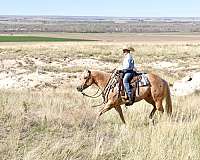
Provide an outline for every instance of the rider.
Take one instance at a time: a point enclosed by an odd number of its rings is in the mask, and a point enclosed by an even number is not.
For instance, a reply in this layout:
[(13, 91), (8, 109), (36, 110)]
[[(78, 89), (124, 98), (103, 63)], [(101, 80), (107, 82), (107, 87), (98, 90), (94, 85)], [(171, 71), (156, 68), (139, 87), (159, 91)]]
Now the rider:
[(134, 74), (135, 73), (133, 69), (134, 69), (134, 60), (130, 52), (131, 51), (133, 51), (134, 53), (135, 49), (134, 48), (125, 46), (124, 48), (123, 46), (123, 52), (124, 56), (123, 63), (123, 72), (124, 76), (123, 78), (123, 82), (125, 89), (126, 92), (128, 97), (128, 102), (124, 105), (128, 106), (133, 104), (135, 99), (132, 95), (132, 90), (130, 84), (131, 79), (133, 78)]

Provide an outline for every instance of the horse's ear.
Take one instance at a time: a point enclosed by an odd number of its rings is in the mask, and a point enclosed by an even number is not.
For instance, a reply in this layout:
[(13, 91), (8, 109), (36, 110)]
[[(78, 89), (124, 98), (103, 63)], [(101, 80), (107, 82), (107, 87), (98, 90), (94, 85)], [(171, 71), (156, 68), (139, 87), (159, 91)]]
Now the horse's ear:
[(91, 75), (91, 71), (89, 70), (87, 70), (88, 74)]

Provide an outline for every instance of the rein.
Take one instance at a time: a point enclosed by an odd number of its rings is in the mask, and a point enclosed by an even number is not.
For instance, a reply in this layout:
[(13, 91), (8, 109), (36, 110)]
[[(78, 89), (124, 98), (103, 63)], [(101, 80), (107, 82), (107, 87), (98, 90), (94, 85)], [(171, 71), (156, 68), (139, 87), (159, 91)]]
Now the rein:
[(102, 105), (106, 103), (107, 102), (107, 98), (110, 91), (113, 86), (112, 87), (112, 82), (111, 82), (115, 77), (113, 76), (113, 72), (115, 76), (116, 72), (115, 74), (116, 67), (113, 71), (112, 69), (111, 75), (105, 87), (102, 91), (102, 93), (101, 91), (99, 95), (98, 93), (100, 89), (99, 87), (97, 91), (95, 94), (91, 95), (89, 95), (83, 92), (83, 91), (81, 92), (83, 96), (86, 96), (90, 98), (97, 98), (101, 96), (101, 94), (103, 98), (103, 102), (100, 104), (92, 106), (93, 107), (101, 106)]
[[(101, 96), (102, 93), (101, 92), (98, 96), (97, 93), (99, 92), (100, 88), (98, 88), (97, 92), (95, 94), (91, 95), (89, 95), (83, 92), (84, 91), (81, 92), (83, 96), (86, 96), (92, 98), (99, 98), (97, 97)], [(96, 95), (97, 95), (97, 96), (96, 97)]]

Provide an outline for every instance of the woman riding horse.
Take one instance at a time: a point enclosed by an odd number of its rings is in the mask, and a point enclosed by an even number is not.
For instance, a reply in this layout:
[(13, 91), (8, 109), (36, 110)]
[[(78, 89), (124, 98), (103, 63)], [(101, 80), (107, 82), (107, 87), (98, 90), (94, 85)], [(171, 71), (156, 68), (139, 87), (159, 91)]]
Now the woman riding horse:
[[(163, 104), (162, 104), (164, 99), (166, 100), (166, 104), (165, 109), (169, 116), (172, 112), (172, 105), (169, 86), (167, 82), (163, 79), (156, 75), (151, 73), (150, 73), (146, 75), (147, 79), (148, 77), (149, 85), (141, 87), (140, 86), (140, 90), (139, 95), (136, 95), (135, 100), (135, 102), (137, 102), (144, 99), (147, 102), (153, 105), (153, 109), (150, 114), (148, 118), (152, 119), (154, 114), (156, 110), (162, 113), (164, 112)], [(94, 84), (100, 88), (103, 94), (104, 91), (106, 87), (109, 82), (112, 75), (112, 74), (100, 71), (92, 70), (94, 71), (86, 70), (80, 75), (80, 80), (78, 85), (77, 90), (83, 93), (83, 90)], [(102, 109), (99, 112), (96, 118), (94, 125), (95, 125), (99, 117), (104, 113), (113, 108), (119, 113), (121, 119), (125, 124), (125, 120), (122, 111), (121, 106), (122, 104), (126, 104), (126, 102), (118, 92), (119, 88), (116, 86), (108, 93), (108, 97), (106, 103)]]
[(123, 82), (125, 89), (128, 99), (128, 102), (125, 103), (126, 106), (129, 106), (133, 104), (135, 100), (135, 97), (133, 97), (132, 92), (131, 85), (130, 87), (130, 82), (133, 77), (135, 73), (133, 69), (134, 69), (134, 61), (130, 53), (130, 51), (135, 51), (134, 48), (129, 47), (125, 46), (123, 48), (124, 57), (123, 62), (123, 70), (122, 68), (123, 76)]

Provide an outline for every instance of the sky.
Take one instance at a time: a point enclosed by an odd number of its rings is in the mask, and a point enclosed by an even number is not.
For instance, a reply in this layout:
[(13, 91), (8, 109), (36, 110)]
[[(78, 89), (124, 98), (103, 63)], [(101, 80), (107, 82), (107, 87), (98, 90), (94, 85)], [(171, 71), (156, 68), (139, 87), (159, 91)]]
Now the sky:
[(72, 16), (104, 16), (125, 17), (200, 17), (200, 0), (0, 0), (0, 15), (49, 15)]

